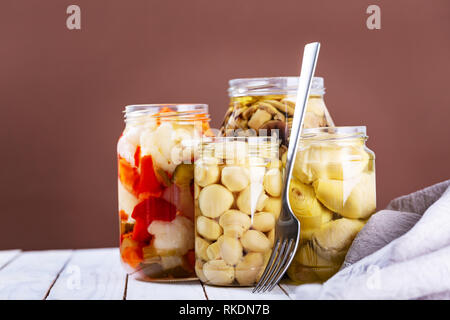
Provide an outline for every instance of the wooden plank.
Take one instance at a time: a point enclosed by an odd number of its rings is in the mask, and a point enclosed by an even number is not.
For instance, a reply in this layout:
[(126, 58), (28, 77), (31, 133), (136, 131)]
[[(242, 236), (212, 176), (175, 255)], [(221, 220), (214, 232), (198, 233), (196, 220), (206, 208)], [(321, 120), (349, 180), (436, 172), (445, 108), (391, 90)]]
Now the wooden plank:
[(121, 265), (118, 248), (106, 248), (104, 249), (96, 249), (76, 250), (68, 263), (63, 270), (54, 284), (47, 298), (51, 300), (121, 300), (124, 296), (126, 280), (126, 273)]
[(285, 279), (279, 284), (282, 289), (287, 293), (292, 300), (307, 300), (316, 299), (317, 296), (321, 288), (321, 285), (316, 283), (306, 284), (301, 285), (293, 283), (292, 281)]
[(127, 285), (126, 300), (162, 300), (166, 299), (175, 300), (205, 300), (206, 298), (201, 284), (199, 281), (179, 282), (166, 283), (146, 282), (133, 279), (129, 276)]
[(56, 250), (52, 251), (24, 252), (0, 271), (0, 300), (13, 299), (24, 299), (29, 300), (44, 299), (49, 289), (69, 258), (72, 252), (71, 250)]
[(295, 288), (298, 286), (293, 284), (285, 282), (283, 282), (278, 285), (288, 294), (288, 296), (292, 299), (296, 299), (294, 298), (295, 294)]
[(218, 287), (205, 285), (206, 294), (209, 300), (290, 300), (289, 296), (284, 292), (277, 285), (271, 292), (259, 293), (252, 293), (253, 287)]
[(14, 258), (22, 251), (18, 250), (6, 250), (4, 251), (0, 251), (0, 269), (4, 266)]

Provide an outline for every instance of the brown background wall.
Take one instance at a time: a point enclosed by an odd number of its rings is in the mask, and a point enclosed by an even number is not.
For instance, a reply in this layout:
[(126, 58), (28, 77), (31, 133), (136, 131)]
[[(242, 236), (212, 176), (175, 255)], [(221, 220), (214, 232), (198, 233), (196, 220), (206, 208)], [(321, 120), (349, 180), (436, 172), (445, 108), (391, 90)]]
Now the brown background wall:
[[(322, 1), (200, 0), (178, 1), (49, 0), (43, 1), (2, 0), (0, 6), (0, 124), (1, 154), (0, 215), (1, 221), (0, 248), (23, 248), (28, 249), (115, 246), (117, 237), (115, 144), (123, 126), (121, 110), (127, 103), (204, 102), (210, 105), (214, 125), (219, 126), (227, 104), (227, 80), (239, 77), (297, 75), (299, 71), (299, 55), (305, 42), (319, 40), (322, 44), (317, 74), (325, 77), (326, 101), (337, 125), (368, 125), (369, 145), (377, 154), (378, 205), (381, 209), (391, 199), (450, 177), (450, 92), (448, 84), (450, 71), (450, 4), (449, 0), (409, 1)], [(369, 4), (380, 4), (382, 12), (382, 30), (370, 31), (365, 26), (365, 10)], [(68, 31), (65, 25), (68, 4), (79, 4), (82, 11), (82, 31)]]

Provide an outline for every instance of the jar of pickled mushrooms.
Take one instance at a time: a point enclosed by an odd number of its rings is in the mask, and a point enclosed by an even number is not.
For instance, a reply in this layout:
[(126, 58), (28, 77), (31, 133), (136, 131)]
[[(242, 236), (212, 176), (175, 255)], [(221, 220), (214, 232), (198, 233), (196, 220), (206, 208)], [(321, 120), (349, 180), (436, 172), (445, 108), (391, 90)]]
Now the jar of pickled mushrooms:
[(363, 227), (368, 218), (376, 211), (375, 154), (366, 147), (366, 127), (333, 127), (326, 128), (304, 129), (295, 161), (292, 178), (289, 188), (289, 199), (292, 210), (300, 222), (301, 233), (299, 246), (296, 255), (287, 272), (290, 278), (298, 283), (324, 282), (340, 269), (350, 245), (357, 234)]
[(278, 153), (278, 141), (270, 137), (219, 137), (203, 143), (195, 164), (195, 252), (196, 256), (195, 269), (200, 280), (206, 284), (222, 286), (253, 286), (262, 274), (270, 256), (274, 241), (275, 225), (281, 210), (282, 166)]
[[(234, 79), (229, 81), (229, 89), (230, 103), (220, 130), (222, 136), (250, 136), (259, 135), (263, 136), (277, 134), (280, 138), (281, 142), (280, 157), (287, 149), (295, 106), (298, 83), (298, 77), (271, 77), (269, 78), (258, 78)], [(335, 126), (324, 102), (325, 91), (323, 78), (315, 77), (312, 82), (304, 123), (304, 128)]]
[(142, 280), (181, 280), (195, 278), (194, 233), (194, 157), (200, 138), (208, 129), (209, 118), (207, 105), (182, 105), (128, 105), (125, 110), (125, 128), (118, 142), (118, 195), (120, 230), (120, 255), (124, 266), (132, 277)]

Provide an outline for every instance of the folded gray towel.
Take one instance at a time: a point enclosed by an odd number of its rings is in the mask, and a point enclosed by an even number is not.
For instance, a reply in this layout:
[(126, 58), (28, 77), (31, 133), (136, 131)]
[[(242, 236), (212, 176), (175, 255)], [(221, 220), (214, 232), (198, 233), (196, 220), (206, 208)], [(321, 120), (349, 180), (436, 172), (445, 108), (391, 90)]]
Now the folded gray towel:
[(298, 299), (435, 299), (450, 299), (450, 179), (443, 182), (414, 193), (392, 200), (387, 209), (374, 214), (358, 235), (349, 250), (342, 269), (334, 276), (322, 285), (310, 285), (298, 286), (295, 291)]
[(349, 266), (380, 249), (407, 232), (414, 226), (421, 217), (421, 215), (415, 213), (394, 211), (392, 210), (383, 210), (373, 215), (373, 216), (367, 223), (365, 227), (360, 232), (354, 241), (346, 256), (345, 260), (341, 269)]
[(416, 213), (421, 215), (434, 203), (440, 198), (445, 191), (450, 185), (450, 179), (426, 188), (404, 196), (399, 197), (391, 201), (388, 205), (386, 209), (399, 211)]

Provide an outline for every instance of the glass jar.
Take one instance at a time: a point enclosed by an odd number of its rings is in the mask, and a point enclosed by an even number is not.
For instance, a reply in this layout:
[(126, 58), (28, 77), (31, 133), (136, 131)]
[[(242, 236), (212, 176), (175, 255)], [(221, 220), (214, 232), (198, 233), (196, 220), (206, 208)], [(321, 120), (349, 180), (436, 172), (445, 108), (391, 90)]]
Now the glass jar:
[[(280, 156), (287, 150), (289, 136), (296, 100), (296, 95), (298, 87), (298, 77), (272, 77), (264, 78), (232, 79), (229, 83), (230, 104), (220, 130), (222, 136), (257, 135), (270, 135), (275, 133), (279, 135), (281, 142)], [(312, 82), (304, 123), (304, 128), (335, 126), (323, 99), (325, 92), (323, 78), (315, 77)]]
[(196, 218), (195, 249), (196, 259), (195, 270), (202, 283), (221, 286), (253, 286), (262, 274), (270, 256), (274, 240), (275, 225), (281, 210), (281, 193), (283, 180), (278, 152), (278, 141), (270, 137), (219, 137), (202, 144), (198, 159), (195, 163), (195, 212)]
[(366, 147), (366, 127), (332, 127), (327, 128), (304, 129), (295, 161), (292, 178), (289, 188), (289, 198), (291, 207), (300, 222), (301, 230), (300, 241), (296, 255), (287, 272), (290, 278), (298, 283), (324, 282), (340, 269), (350, 245), (357, 234), (363, 227), (368, 218), (376, 211), (375, 154)]
[(194, 263), (194, 218), (193, 161), (199, 139), (208, 129), (209, 118), (207, 105), (198, 105), (178, 104), (176, 105), (130, 105), (125, 108), (125, 128), (118, 142), (118, 196), (120, 227), (120, 252), (123, 265), (134, 278), (145, 280), (170, 280), (195, 278)]

